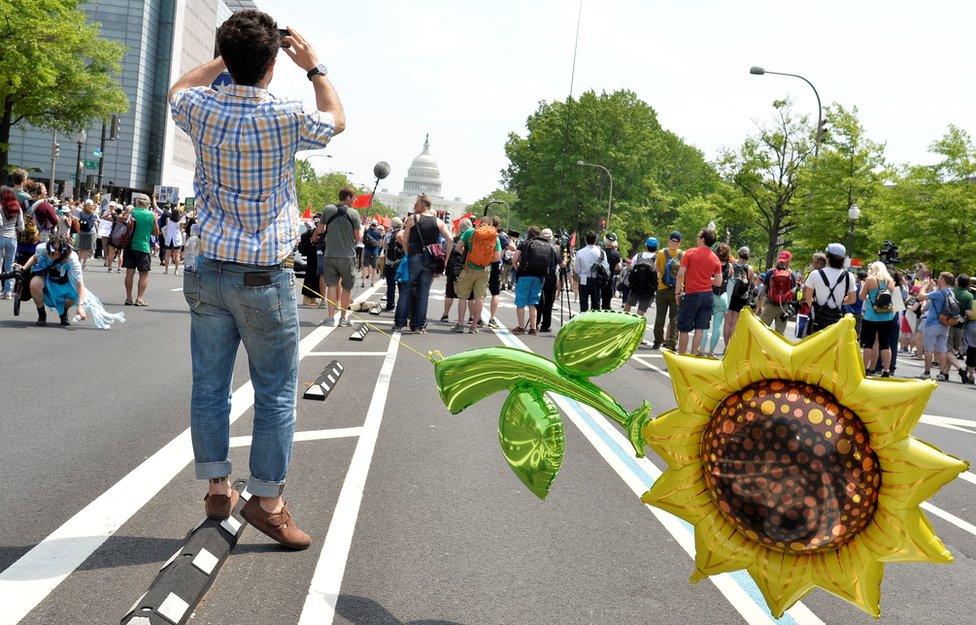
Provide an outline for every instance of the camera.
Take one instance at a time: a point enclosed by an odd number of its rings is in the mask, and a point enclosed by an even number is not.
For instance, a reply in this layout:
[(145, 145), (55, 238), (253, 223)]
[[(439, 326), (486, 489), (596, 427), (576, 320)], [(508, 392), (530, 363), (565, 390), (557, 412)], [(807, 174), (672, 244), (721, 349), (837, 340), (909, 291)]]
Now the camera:
[[(0, 282), (7, 280), (14, 280), (13, 291), (13, 312), (14, 316), (20, 316), (21, 300), (30, 298), (29, 287), (29, 278), (27, 270), (17, 268), (12, 271), (4, 273), (0, 273)], [(27, 290), (25, 291), (25, 285)]]
[(888, 266), (897, 265), (900, 261), (898, 254), (898, 246), (889, 240), (890, 241), (885, 241), (882, 247), (878, 252), (879, 259)]
[(780, 316), (780, 319), (786, 321), (796, 318), (798, 307), (797, 303), (791, 300), (781, 305), (783, 311)]

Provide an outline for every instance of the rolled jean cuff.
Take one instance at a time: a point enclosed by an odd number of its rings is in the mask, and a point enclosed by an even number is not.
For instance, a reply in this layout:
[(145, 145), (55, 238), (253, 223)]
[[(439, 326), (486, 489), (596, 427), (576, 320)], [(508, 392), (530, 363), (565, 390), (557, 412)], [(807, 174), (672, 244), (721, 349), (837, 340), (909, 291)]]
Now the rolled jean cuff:
[(259, 497), (263, 497), (270, 498), (279, 497), (282, 493), (285, 485), (285, 481), (277, 482), (262, 481), (252, 476), (249, 479), (247, 487), (248, 492)]
[(231, 474), (232, 466), (228, 459), (223, 461), (209, 462), (201, 462), (195, 463), (195, 474), (197, 479), (211, 479), (227, 477)]

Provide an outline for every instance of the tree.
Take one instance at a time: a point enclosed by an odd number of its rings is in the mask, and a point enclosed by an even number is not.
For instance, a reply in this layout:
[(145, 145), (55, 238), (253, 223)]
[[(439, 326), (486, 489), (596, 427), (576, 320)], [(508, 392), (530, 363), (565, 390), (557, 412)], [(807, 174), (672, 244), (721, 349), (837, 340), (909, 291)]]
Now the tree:
[(900, 256), (906, 260), (922, 261), (935, 271), (973, 272), (976, 255), (976, 239), (973, 235), (973, 225), (976, 221), (976, 147), (969, 133), (951, 124), (945, 135), (930, 146), (930, 151), (942, 159), (937, 164), (930, 166), (905, 166), (895, 184), (884, 192), (878, 208), (871, 217), (874, 223), (872, 244), (878, 244), (884, 240), (892, 240), (900, 246)]
[(88, 22), (86, 14), (78, 8), (81, 3), (77, 0), (6, 0), (0, 4), (0, 38), (4, 43), (0, 58), (0, 172), (7, 171), (11, 128), (25, 122), (38, 127), (69, 132), (82, 129), (95, 119), (127, 111), (129, 103), (117, 79), (124, 53), (124, 45), (99, 37), (99, 25)]
[(579, 160), (607, 167), (613, 177), (613, 206), (609, 228), (632, 243), (648, 233), (639, 224), (672, 221), (676, 205), (692, 197), (713, 191), (721, 184), (718, 175), (697, 149), (684, 143), (677, 135), (661, 128), (654, 109), (630, 91), (621, 90), (610, 93), (585, 92), (577, 100), (542, 102), (526, 123), (528, 134), (524, 137), (512, 132), (505, 147), (510, 164), (503, 172), (503, 183), (519, 197), (514, 210), (525, 220), (556, 229), (579, 230), (598, 230), (607, 212), (609, 181), (605, 173), (595, 168), (577, 166)]
[(807, 117), (799, 117), (794, 114), (789, 101), (779, 99), (773, 103), (775, 122), (771, 125), (758, 125), (758, 135), (747, 138), (737, 152), (726, 151), (720, 158), (720, 168), (729, 182), (739, 189), (743, 196), (749, 199), (756, 224), (766, 235), (766, 266), (772, 265), (779, 249), (793, 244), (789, 238), (797, 226), (797, 196), (802, 169), (813, 150), (811, 129)]
[(863, 253), (872, 218), (879, 208), (878, 203), (883, 192), (885, 179), (889, 176), (884, 159), (884, 145), (867, 139), (864, 128), (858, 119), (856, 107), (850, 110), (836, 103), (828, 107), (826, 118), (829, 130), (824, 139), (819, 157), (812, 161), (806, 172), (813, 210), (804, 212), (803, 219), (797, 222), (794, 251), (801, 254), (813, 252), (834, 241), (847, 243), (849, 226), (848, 208), (857, 204), (862, 212), (862, 218), (858, 223), (859, 240), (852, 246), (851, 254)]
[(513, 207), (517, 204), (518, 197), (515, 193), (501, 189), (497, 189), (470, 204), (468, 210), (478, 218), (483, 217), (486, 205), (493, 200), (501, 200), (504, 204), (494, 204), (488, 213), (500, 216), (504, 228), (522, 232), (532, 223), (525, 220)]
[[(326, 205), (333, 204), (338, 201), (339, 190), (345, 186), (353, 186), (360, 194), (372, 192), (371, 190), (356, 186), (348, 179), (347, 175), (341, 172), (331, 172), (321, 175), (316, 172), (307, 159), (296, 159), (296, 189), (300, 208), (303, 212), (307, 207), (311, 207), (313, 214), (321, 212)], [(377, 214), (388, 217), (396, 216), (395, 211), (378, 201), (374, 201), (368, 212), (369, 215)]]

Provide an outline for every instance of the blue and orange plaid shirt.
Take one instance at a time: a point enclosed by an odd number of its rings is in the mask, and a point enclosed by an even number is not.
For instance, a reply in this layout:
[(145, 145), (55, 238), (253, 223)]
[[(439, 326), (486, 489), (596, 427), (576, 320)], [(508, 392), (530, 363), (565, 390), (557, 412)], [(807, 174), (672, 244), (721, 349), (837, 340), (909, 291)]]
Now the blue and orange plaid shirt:
[(269, 266), (279, 263), (291, 253), (300, 235), (297, 196), (295, 185), (295, 156), (297, 151), (324, 148), (334, 134), (334, 121), (328, 113), (306, 112), (301, 102), (279, 100), (264, 89), (250, 86), (230, 85), (215, 91), (207, 87), (197, 87), (177, 92), (170, 103), (174, 122), (191, 137), (196, 155), (194, 186), (198, 223), (203, 255), (214, 260)]

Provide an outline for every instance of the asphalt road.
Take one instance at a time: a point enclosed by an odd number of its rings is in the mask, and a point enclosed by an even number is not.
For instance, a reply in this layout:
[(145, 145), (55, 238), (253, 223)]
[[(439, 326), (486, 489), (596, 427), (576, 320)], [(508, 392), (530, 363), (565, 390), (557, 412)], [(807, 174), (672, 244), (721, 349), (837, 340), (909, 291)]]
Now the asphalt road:
[[(452, 417), (437, 397), (430, 364), (407, 347), (453, 353), (474, 347), (507, 344), (551, 355), (552, 336), (514, 337), (505, 330), (461, 336), (439, 323), (443, 285), (434, 284), (429, 335), (392, 338), (374, 331), (361, 343), (349, 341), (350, 329), (320, 327), (323, 311), (302, 308), (302, 380), (309, 383), (334, 358), (346, 368), (332, 395), (323, 403), (299, 400), (297, 429), (309, 439), (296, 441), (286, 496), (295, 517), (316, 540), (308, 551), (286, 554), (253, 529), (246, 532), (191, 623), (413, 624), (604, 623), (715, 624), (735, 623), (866, 624), (874, 619), (818, 589), (778, 622), (770, 618), (749, 578), (741, 572), (691, 586), (693, 542), (689, 527), (637, 499), (665, 465), (654, 453), (637, 463), (619, 432), (604, 419), (565, 401), (567, 444), (563, 466), (547, 502), (538, 501), (511, 473), (497, 447), (497, 419), (503, 397), (496, 396)], [(204, 485), (194, 480), (187, 434), (189, 390), (188, 316), (179, 279), (154, 270), (145, 309), (124, 307), (128, 322), (107, 332), (83, 326), (35, 328), (33, 309), (14, 319), (9, 302), (0, 302), (0, 413), (0, 624), (117, 623), (203, 516)], [(971, 623), (976, 572), (976, 477), (969, 473), (932, 498), (929, 518), (957, 560), (950, 566), (888, 564), (883, 587), (883, 623)], [(976, 419), (971, 412), (975, 388), (949, 382), (937, 390), (915, 435), (959, 457), (976, 459)], [(642, 349), (636, 358), (598, 382), (628, 409), (647, 398), (657, 415), (675, 404), (661, 354)], [(243, 350), (236, 368), (232, 437), (250, 436), (252, 397)], [(92, 270), (85, 275), (89, 285), (112, 310), (122, 310), (121, 277)], [(248, 440), (241, 438), (231, 452), (236, 477), (246, 477)], [(515, 324), (511, 293), (503, 294), (502, 323)], [(917, 365), (907, 362), (899, 373), (917, 374)], [(377, 302), (380, 291), (356, 292)], [(390, 314), (368, 319), (391, 325)]]

